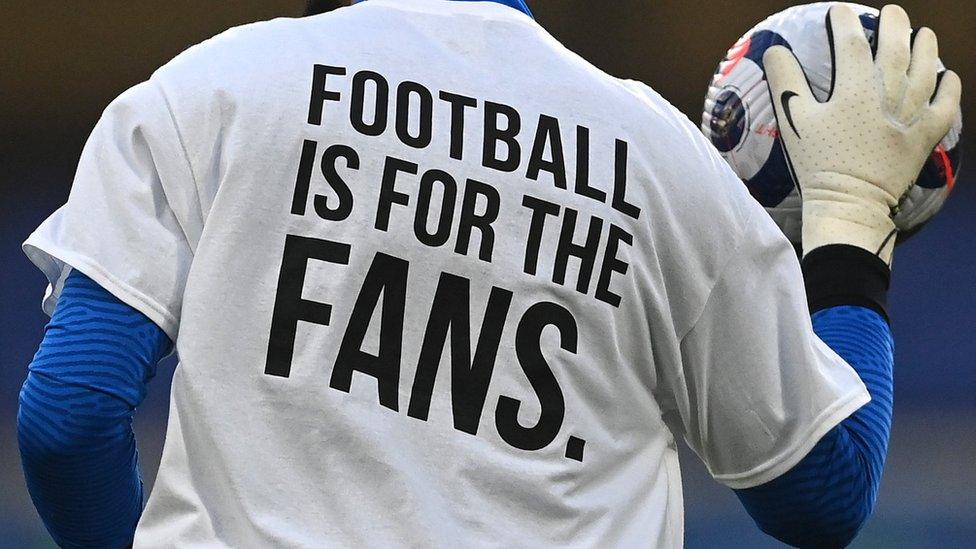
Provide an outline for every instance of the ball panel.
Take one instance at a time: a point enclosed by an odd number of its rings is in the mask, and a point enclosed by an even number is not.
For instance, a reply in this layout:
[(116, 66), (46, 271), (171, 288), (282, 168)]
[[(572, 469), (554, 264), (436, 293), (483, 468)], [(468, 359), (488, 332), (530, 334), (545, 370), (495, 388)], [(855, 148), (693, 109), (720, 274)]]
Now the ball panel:
[(751, 194), (764, 206), (773, 207), (780, 203), (793, 188), (779, 139), (772, 102), (769, 97), (764, 74), (763, 56), (768, 49), (778, 44), (790, 48), (789, 42), (780, 34), (772, 31), (761, 30), (747, 36), (733, 47), (715, 74), (706, 102), (706, 110), (703, 117), (703, 129), (736, 172), (745, 182)]

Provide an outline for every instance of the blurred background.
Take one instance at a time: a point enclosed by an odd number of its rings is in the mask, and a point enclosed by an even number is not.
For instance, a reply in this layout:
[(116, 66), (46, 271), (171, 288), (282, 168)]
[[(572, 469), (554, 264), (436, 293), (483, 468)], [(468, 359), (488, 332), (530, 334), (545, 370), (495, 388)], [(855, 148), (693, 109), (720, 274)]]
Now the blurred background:
[[(301, 14), (304, 0), (168, 1), (44, 0), (1, 0), (0, 5), (0, 205), (0, 547), (48, 547), (52, 544), (35, 514), (25, 488), (16, 445), (15, 422), (18, 392), (46, 321), (38, 306), (46, 283), (19, 250), (30, 231), (65, 200), (83, 143), (104, 107), (123, 90), (147, 78), (153, 70), (189, 46), (240, 23)], [(896, 413), (889, 462), (876, 515), (853, 546), (857, 547), (976, 547), (976, 214), (976, 169), (968, 172), (965, 159), (961, 179), (943, 213), (898, 252), (891, 299), (896, 343)], [(719, 60), (742, 33), (770, 14), (798, 2), (763, 0), (712, 1), (668, 0), (529, 0), (540, 22), (562, 42), (609, 73), (648, 83), (698, 123), (705, 89)], [(710, 480), (694, 458), (686, 454), (683, 464), (686, 487), (687, 547), (778, 547), (757, 530), (729, 490)], [(970, 94), (963, 97), (966, 121), (976, 120), (972, 91), (976, 83), (976, 13), (971, 0), (903, 1), (914, 23), (933, 27), (939, 35), (944, 63), (959, 72)], [(161, 450), (173, 364), (167, 364), (150, 386), (150, 397), (138, 413), (136, 424), (145, 481), (151, 487)]]

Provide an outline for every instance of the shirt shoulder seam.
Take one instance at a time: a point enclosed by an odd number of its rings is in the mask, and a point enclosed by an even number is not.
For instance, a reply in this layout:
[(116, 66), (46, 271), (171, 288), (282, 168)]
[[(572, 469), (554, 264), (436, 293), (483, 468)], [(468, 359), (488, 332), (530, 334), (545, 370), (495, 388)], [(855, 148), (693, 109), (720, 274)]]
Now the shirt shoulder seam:
[(721, 262), (721, 266), (717, 272), (717, 275), (710, 285), (706, 298), (702, 301), (702, 305), (687, 329), (683, 330), (678, 337), (679, 345), (693, 331), (703, 316), (714, 293), (716, 287), (723, 277), (729, 265), (736, 256), (745, 238), (746, 229), (752, 224), (753, 216), (756, 215), (754, 208), (739, 225), (735, 243), (725, 259)]
[[(198, 205), (203, 204), (201, 193), (201, 187), (190, 158), (183, 134), (180, 128), (173, 109), (172, 104), (164, 89), (153, 77), (148, 81), (153, 88), (154, 87), (162, 99), (164, 108), (175, 133), (183, 161), (191, 178)], [(185, 240), (189, 244), (191, 241), (181, 223), (177, 223), (179, 224)], [(193, 246), (190, 247), (192, 252)]]

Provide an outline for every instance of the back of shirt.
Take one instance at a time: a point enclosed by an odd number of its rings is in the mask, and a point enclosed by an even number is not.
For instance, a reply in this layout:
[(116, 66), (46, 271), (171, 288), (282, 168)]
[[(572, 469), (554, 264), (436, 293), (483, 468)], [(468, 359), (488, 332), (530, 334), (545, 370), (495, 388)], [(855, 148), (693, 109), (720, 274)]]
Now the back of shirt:
[(81, 270), (159, 324), (176, 341), (179, 355), (163, 462), (136, 537), (136, 546), (262, 546), (635, 545), (679, 546), (682, 538), (680, 480), (673, 437), (684, 437), (718, 479), (737, 489), (770, 481), (800, 460), (819, 437), (868, 399), (855, 373), (813, 336), (793, 250), (691, 123), (647, 87), (611, 78), (568, 51), (526, 15), (494, 3), (433, 0), (373, 0), (326, 15), (297, 20), (281, 19), (234, 29), (185, 52), (109, 106), (85, 150), (69, 202), (31, 236), (24, 248), (52, 281), (51, 298), (70, 268)]

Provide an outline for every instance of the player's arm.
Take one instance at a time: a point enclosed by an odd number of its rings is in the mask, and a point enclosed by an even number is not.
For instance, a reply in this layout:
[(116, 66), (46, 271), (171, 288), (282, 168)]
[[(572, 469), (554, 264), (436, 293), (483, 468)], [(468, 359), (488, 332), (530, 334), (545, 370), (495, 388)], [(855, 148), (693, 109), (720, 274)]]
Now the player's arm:
[(133, 413), (146, 395), (148, 381), (154, 376), (156, 365), (172, 346), (169, 339), (156, 324), (78, 271), (72, 271), (67, 279), (39, 349), (29, 367), (29, 373), (21, 391), (17, 422), (19, 443), (24, 473), (32, 500), (53, 539), (62, 547), (123, 547), (130, 544), (143, 506), (143, 492), (134, 437), (131, 426)]
[(185, 96), (164, 92), (165, 81), (155, 77), (128, 90), (106, 108), (81, 154), (67, 203), (46, 220), (24, 243), (24, 251), (51, 283), (42, 306), (52, 317), (21, 393), (18, 429), (25, 474), (33, 501), (54, 539), (64, 546), (112, 547), (129, 544), (143, 504), (131, 423), (132, 413), (146, 394), (146, 382), (178, 333), (185, 283), (193, 257), (193, 243), (203, 226), (197, 190), (188, 159), (192, 135), (179, 130), (170, 105)]
[[(832, 21), (838, 71), (833, 98), (823, 105), (814, 104), (804, 75), (788, 50), (772, 49), (765, 62), (780, 116), (784, 115), (783, 101), (790, 103), (790, 119), (780, 118), (784, 139), (803, 196), (805, 256), (802, 269), (790, 244), (768, 216), (745, 193), (733, 204), (750, 206), (745, 222), (735, 223), (737, 238), (692, 327), (679, 331), (681, 366), (658, 365), (659, 399), (671, 430), (682, 435), (716, 479), (737, 491), (762, 527), (785, 541), (801, 545), (842, 545), (851, 538), (871, 511), (885, 454), (890, 420), (891, 341), (883, 311), (890, 258), (891, 212), (914, 179), (931, 150), (948, 130), (959, 106), (959, 79), (950, 72), (936, 83), (936, 47), (930, 30), (917, 33), (913, 53), (907, 19), (892, 20), (890, 7), (882, 18), (881, 41), (876, 64), (856, 16), (846, 9)], [(713, 173), (691, 172), (694, 179), (716, 179), (733, 188), (734, 173), (708, 168)], [(714, 164), (715, 151), (699, 151), (700, 160), (683, 159), (682, 166)], [(778, 59), (788, 59), (786, 76), (776, 69)], [(902, 87), (887, 98), (886, 85)]]
[(892, 391), (893, 343), (885, 307), (889, 276), (888, 266), (868, 251), (848, 246), (829, 246), (807, 256), (803, 264), (814, 330), (819, 337), (855, 370), (870, 394), (871, 400), (825, 435), (795, 467), (776, 479), (752, 488), (736, 490), (736, 494), (750, 515), (764, 532), (788, 544), (800, 547), (841, 547), (850, 542), (873, 512), (886, 457), (892, 416)]
[(816, 334), (853, 367), (871, 395), (871, 401), (825, 435), (805, 458), (784, 475), (762, 485), (736, 491), (742, 503), (764, 531), (796, 546), (846, 546), (873, 511), (884, 464), (891, 423), (893, 345), (885, 308), (895, 231), (891, 213), (913, 183), (929, 151), (948, 130), (959, 103), (959, 79), (950, 72), (939, 87), (936, 75), (937, 49), (933, 32), (923, 28), (910, 46), (911, 27), (904, 11), (891, 5), (882, 12), (877, 58), (873, 59), (855, 13), (847, 9), (833, 9), (829, 18), (837, 77), (833, 95), (825, 104), (812, 104), (812, 95), (792, 54), (783, 48), (772, 52), (765, 62), (787, 153), (803, 197), (804, 247), (803, 271)]

